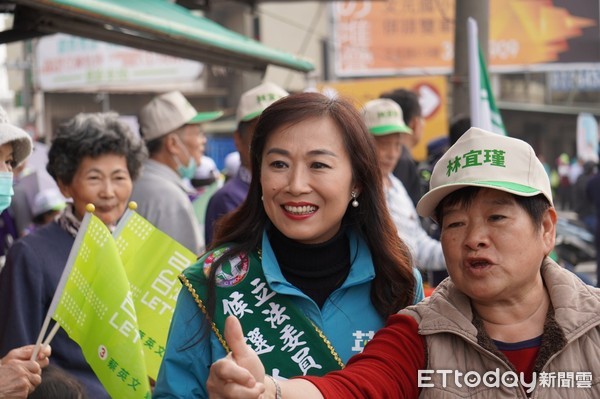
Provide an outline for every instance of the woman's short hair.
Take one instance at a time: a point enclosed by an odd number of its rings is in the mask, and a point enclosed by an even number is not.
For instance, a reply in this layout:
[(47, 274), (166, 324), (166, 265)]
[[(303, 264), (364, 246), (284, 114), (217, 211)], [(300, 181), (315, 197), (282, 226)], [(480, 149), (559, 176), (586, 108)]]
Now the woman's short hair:
[(59, 127), (52, 141), (48, 156), (47, 170), (54, 179), (65, 184), (70, 184), (83, 158), (87, 157), (96, 158), (103, 155), (111, 154), (125, 156), (129, 173), (133, 181), (138, 177), (143, 162), (147, 156), (147, 151), (141, 139), (135, 135), (127, 124), (120, 120), (117, 113), (108, 112), (106, 113), (80, 113)]

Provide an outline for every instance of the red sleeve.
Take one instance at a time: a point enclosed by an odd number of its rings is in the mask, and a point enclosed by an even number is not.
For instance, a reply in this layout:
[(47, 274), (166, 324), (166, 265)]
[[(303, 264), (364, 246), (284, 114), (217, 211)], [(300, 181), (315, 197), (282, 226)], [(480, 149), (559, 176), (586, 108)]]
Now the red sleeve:
[(374, 337), (365, 347), (362, 353), (353, 356), (343, 370), (330, 373), (325, 377), (302, 377), (315, 385), (326, 399), (341, 398), (387, 398), (410, 399), (417, 398), (419, 394), (417, 383), (418, 370), (424, 368), (425, 358), (425, 345), (423, 337), (418, 335), (418, 324), (412, 317), (404, 315), (392, 315), (388, 320), (385, 327), (378, 331)]

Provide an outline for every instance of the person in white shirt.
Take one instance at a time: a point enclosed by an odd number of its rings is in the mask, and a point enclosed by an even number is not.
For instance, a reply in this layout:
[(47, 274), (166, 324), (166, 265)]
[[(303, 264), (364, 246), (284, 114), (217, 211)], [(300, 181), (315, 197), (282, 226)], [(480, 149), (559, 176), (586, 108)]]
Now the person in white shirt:
[(206, 155), (202, 155), (201, 160), (199, 165), (196, 169), (194, 176), (190, 180), (191, 185), (201, 193), (205, 187), (210, 185), (214, 183), (220, 179), (221, 175), (215, 162), (212, 158)]
[(224, 168), (222, 172), (225, 176), (226, 180), (230, 178), (237, 175), (239, 168), (241, 165), (240, 153), (237, 150), (226, 155), (224, 162)]
[(402, 183), (392, 172), (401, 155), (402, 148), (401, 135), (412, 134), (411, 129), (404, 123), (401, 107), (393, 100), (381, 98), (367, 102), (364, 107), (363, 114), (367, 127), (375, 140), (379, 161), (379, 165), (382, 173), (384, 190), (388, 207), (401, 239), (407, 244), (411, 251), (416, 267), (423, 271), (445, 270), (446, 266), (440, 242), (429, 236), (422, 226), (418, 215), (411, 199)]

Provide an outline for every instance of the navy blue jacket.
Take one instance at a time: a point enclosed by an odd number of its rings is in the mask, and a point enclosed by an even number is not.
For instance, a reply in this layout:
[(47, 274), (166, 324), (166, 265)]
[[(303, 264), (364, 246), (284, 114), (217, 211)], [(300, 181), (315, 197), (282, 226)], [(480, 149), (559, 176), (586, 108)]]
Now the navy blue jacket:
[[(51, 223), (16, 241), (10, 249), (5, 266), (0, 274), (0, 358), (15, 347), (35, 343), (45, 318), (75, 239), (55, 222)], [(50, 362), (59, 366), (79, 379), (86, 388), (90, 398), (110, 398), (105, 390), (84, 358), (79, 345), (69, 338), (65, 331), (61, 328), (51, 342), (52, 352)], [(54, 323), (52, 322), (48, 330), (49, 331)]]

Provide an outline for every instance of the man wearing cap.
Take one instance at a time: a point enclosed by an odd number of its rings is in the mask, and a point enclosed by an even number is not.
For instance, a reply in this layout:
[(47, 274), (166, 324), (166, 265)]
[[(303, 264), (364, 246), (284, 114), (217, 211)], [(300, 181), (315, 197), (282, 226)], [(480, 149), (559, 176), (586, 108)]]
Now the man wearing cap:
[(266, 82), (242, 94), (236, 114), (236, 119), (238, 124), (237, 129), (234, 133), (234, 142), (240, 156), (240, 166), (236, 175), (229, 179), (210, 199), (207, 208), (205, 222), (205, 240), (207, 247), (212, 240), (215, 222), (223, 215), (238, 207), (246, 198), (251, 180), (250, 161), (250, 145), (256, 124), (262, 111), (277, 100), (288, 95), (286, 91), (272, 83)]
[(402, 150), (402, 136), (413, 134), (412, 130), (405, 124), (401, 107), (394, 100), (381, 98), (369, 101), (365, 104), (363, 113), (366, 126), (375, 139), (379, 164), (383, 177), (383, 184), (387, 205), (400, 237), (407, 244), (410, 249), (417, 267), (421, 270), (445, 270), (445, 263), (440, 242), (430, 237), (423, 228), (413, 203), (402, 183), (392, 172), (400, 157)]
[(412, 156), (411, 150), (420, 142), (424, 128), (424, 121), (418, 95), (414, 92), (406, 89), (401, 88), (382, 94), (381, 98), (393, 99), (403, 110), (403, 118), (406, 125), (410, 127), (412, 131), (412, 135), (404, 135), (402, 138), (402, 150), (400, 158), (393, 171), (393, 174), (400, 179), (413, 202), (414, 207), (423, 194), (421, 188), (420, 179), (416, 162)]
[(189, 186), (184, 182), (183, 178), (192, 179), (203, 154), (206, 140), (201, 124), (218, 118), (222, 115), (221, 111), (198, 113), (183, 95), (178, 90), (157, 96), (141, 109), (138, 117), (141, 134), (149, 151), (149, 158), (144, 165), (141, 175), (134, 184), (131, 198), (138, 203), (137, 211), (157, 228), (167, 234), (194, 253), (200, 253), (203, 244), (200, 229), (190, 200), (188, 196)]
[(349, 398), (406, 398), (435, 399), (600, 398), (600, 289), (588, 285), (549, 258), (555, 242), (557, 213), (553, 205), (550, 182), (545, 170), (531, 146), (524, 141), (471, 127), (442, 157), (433, 170), (430, 189), (418, 203), (417, 210), (421, 216), (434, 218), (441, 226), (441, 240), (450, 277), (442, 282), (430, 297), (389, 317), (386, 326), (380, 330), (359, 355), (354, 356), (343, 369), (321, 377), (303, 377), (277, 382), (266, 377), (257, 355), (249, 346), (237, 320), (230, 315), (224, 333), (232, 355), (213, 363), (207, 384), (211, 397), (228, 398), (261, 393), (264, 397), (274, 397), (280, 391), (286, 399)]

